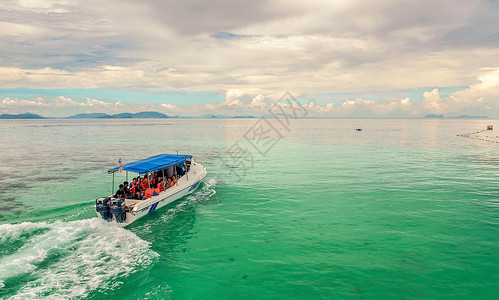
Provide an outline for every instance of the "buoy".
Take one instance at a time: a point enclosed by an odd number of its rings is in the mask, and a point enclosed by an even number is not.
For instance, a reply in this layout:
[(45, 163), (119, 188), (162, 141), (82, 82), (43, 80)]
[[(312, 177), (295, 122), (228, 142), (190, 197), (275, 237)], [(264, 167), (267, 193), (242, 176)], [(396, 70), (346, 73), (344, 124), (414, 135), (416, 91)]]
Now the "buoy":
[(493, 125), (487, 125), (487, 130), (493, 130)]
[(362, 128), (360, 127), (358, 127), (354, 130), (358, 131), (362, 131)]

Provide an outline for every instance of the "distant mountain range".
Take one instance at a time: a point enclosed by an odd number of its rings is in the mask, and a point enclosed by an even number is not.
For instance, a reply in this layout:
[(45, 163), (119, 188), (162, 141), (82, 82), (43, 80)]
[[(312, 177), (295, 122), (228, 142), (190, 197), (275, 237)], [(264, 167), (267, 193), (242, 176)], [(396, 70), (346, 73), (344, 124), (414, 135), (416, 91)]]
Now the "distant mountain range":
[[(449, 117), (450, 118), (489, 118), (486, 116), (475, 116), (463, 115), (459, 115), (461, 116)], [(445, 118), (443, 114), (438, 115), (434, 114), (430, 114), (428, 115), (427, 115), (423, 118)]]
[[(109, 119), (150, 118), (256, 118), (255, 116), (245, 115), (230, 117), (232, 116), (218, 115), (205, 115), (197, 117), (168, 116), (168, 115), (159, 112), (149, 111), (144, 112), (134, 113), (122, 113), (110, 115), (105, 113), (83, 113), (74, 115), (66, 117), (60, 119)], [(51, 118), (47, 118), (36, 114), (28, 113), (24, 113), (22, 114), (4, 114), (0, 115), (0, 119), (53, 119)]]
[[(151, 111), (145, 111), (147, 112), (131, 113), (122, 113), (110, 115), (105, 113), (83, 113), (57, 119), (103, 119), (101, 118), (110, 119), (119, 119), (142, 118), (199, 118), (218, 119), (241, 118), (259, 118), (251, 115), (246, 115), (232, 116), (208, 114), (196, 117), (170, 116), (159, 112)], [(35, 114), (27, 112), (22, 114), (1, 114), (0, 119), (56, 119), (56, 118), (45, 117)], [(448, 118), (489, 118), (486, 116), (479, 116), (459, 115), (461, 116), (447, 117)], [(442, 114), (428, 114), (423, 118), (447, 118)], [(262, 117), (269, 118), (273, 117), (269, 115)]]
[(105, 118), (168, 118), (168, 116), (162, 113), (151, 111), (147, 111), (149, 112), (129, 113), (122, 113), (111, 115), (104, 113), (85, 113), (74, 115), (66, 118), (73, 119), (82, 119)]
[(39, 115), (30, 113), (24, 113), (22, 114), (16, 114), (18, 115), (10, 114), (4, 114), (0, 115), (0, 119), (45, 119), (45, 118)]

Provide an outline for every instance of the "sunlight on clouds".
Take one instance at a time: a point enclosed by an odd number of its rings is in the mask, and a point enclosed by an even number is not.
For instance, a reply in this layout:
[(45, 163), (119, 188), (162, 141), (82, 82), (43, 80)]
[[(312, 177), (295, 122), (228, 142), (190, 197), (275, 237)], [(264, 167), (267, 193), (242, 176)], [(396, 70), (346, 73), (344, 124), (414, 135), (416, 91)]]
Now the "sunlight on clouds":
[(178, 109), (178, 106), (177, 105), (167, 104), (160, 104), (160, 106), (168, 111), (174, 111)]
[(478, 78), (481, 82), (481, 84), (475, 86), (475, 88), (480, 89), (484, 89), (491, 88), (499, 86), (499, 68), (495, 70), (491, 71), (484, 75)]
[(207, 104), (203, 107), (212, 111), (217, 111), (222, 112), (225, 110), (232, 111), (237, 110), (241, 113), (242, 112), (248, 113), (257, 111), (260, 112), (266, 109), (268, 105), (264, 101), (265, 97), (260, 89), (248, 88), (250, 89), (229, 89), (226, 93), (225, 101), (217, 104)]
[(437, 87), (430, 92), (424, 92), (423, 97), (423, 104), (426, 109), (432, 113), (440, 113), (441, 111), (441, 100), (439, 90)]
[(253, 98), (251, 102), (247, 106), (246, 104), (246, 108), (253, 109), (259, 109), (263, 110), (267, 108), (269, 106), (263, 101), (265, 97), (261, 94), (259, 94)]
[(46, 31), (42, 28), (39, 27), (26, 24), (21, 24), (8, 22), (4, 22), (0, 21), (0, 36), (8, 37), (9, 36), (15, 36), (36, 35), (40, 35), (45, 33)]

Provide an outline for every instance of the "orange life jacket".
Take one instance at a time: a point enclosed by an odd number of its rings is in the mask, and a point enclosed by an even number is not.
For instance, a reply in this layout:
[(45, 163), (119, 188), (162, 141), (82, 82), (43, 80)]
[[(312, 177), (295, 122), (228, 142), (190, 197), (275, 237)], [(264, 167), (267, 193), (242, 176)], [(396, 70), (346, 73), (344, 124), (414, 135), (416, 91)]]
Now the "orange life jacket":
[(141, 181), (141, 185), (143, 189), (147, 189), (149, 187), (148, 180), (149, 179), (145, 178)]
[(146, 198), (149, 198), (154, 195), (154, 193), (158, 194), (160, 193), (159, 189), (147, 188), (144, 194), (145, 199)]

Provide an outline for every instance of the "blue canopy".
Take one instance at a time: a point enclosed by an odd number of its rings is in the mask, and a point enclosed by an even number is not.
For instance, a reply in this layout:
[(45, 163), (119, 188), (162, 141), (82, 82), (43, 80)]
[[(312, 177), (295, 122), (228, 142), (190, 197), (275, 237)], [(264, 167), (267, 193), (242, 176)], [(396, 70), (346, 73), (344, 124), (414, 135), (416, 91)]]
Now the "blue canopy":
[[(129, 171), (137, 173), (142, 174), (149, 172), (160, 170), (168, 167), (180, 164), (186, 160), (192, 157), (191, 155), (183, 155), (165, 154), (162, 154), (154, 156), (134, 162), (128, 163), (123, 165), (123, 170)], [(116, 167), (107, 171), (111, 173), (118, 171), (120, 167)]]

